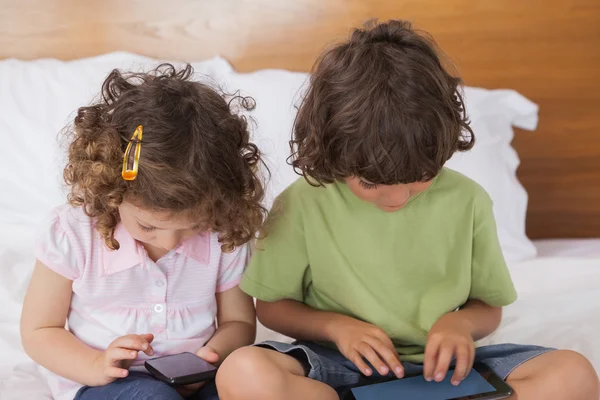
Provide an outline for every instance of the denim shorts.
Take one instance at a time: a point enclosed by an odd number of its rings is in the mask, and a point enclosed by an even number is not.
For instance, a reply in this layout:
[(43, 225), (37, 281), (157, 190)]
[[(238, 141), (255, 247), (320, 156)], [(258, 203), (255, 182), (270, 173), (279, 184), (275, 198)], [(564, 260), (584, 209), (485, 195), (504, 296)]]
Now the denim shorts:
[[(290, 344), (268, 341), (257, 345), (264, 348), (268, 348), (294, 357), (306, 367), (308, 377), (323, 382), (339, 391), (350, 386), (376, 381), (384, 378), (373, 369), (374, 375), (370, 377), (364, 376), (353, 363), (344, 357), (339, 351), (311, 342), (298, 342)], [(497, 375), (505, 380), (512, 371), (522, 364), (536, 357), (553, 349), (529, 345), (502, 344), (476, 348), (475, 362), (486, 364)], [(423, 370), (423, 366), (419, 364), (405, 363), (403, 365), (406, 375), (420, 374)]]

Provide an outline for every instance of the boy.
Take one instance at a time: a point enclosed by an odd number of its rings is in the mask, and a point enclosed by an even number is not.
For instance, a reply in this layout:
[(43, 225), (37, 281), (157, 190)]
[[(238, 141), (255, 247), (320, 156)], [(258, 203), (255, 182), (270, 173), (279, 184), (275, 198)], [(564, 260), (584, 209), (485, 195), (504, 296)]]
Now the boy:
[(427, 380), (443, 381), (452, 363), (456, 366), (450, 381), (457, 386), (469, 373), (475, 361), (484, 362), (515, 389), (519, 399), (598, 400), (598, 378), (591, 364), (580, 354), (531, 346), (505, 345), (475, 348), (475, 342), (493, 332), (500, 324), (502, 307), (516, 301), (516, 294), (498, 242), (490, 197), (481, 187), (465, 177), (442, 166), (456, 152), (470, 149), (474, 141), (460, 93), (460, 81), (445, 70), (431, 41), (415, 32), (407, 22), (393, 21), (353, 31), (349, 40), (324, 53), (314, 68), (309, 89), (294, 124), (293, 166), (305, 176), (280, 195), (266, 225), (266, 238), (260, 242), (240, 287), (257, 299), (257, 314), (263, 325), (300, 341), (292, 344), (270, 342), (236, 351), (224, 362), (216, 379), (220, 395), (225, 400), (258, 399), (337, 399), (340, 388), (391, 374), (401, 379), (407, 373), (422, 372)]

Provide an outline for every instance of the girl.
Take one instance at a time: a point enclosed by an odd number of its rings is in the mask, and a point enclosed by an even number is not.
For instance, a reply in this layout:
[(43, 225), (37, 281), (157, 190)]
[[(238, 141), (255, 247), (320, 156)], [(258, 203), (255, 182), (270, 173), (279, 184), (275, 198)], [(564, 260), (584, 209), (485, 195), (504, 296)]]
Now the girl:
[[(499, 326), (503, 307), (515, 301), (516, 293), (498, 243), (491, 201), (484, 190), (466, 177), (442, 167), (455, 152), (471, 149), (473, 141), (460, 92), (460, 81), (445, 70), (432, 42), (400, 20), (354, 30), (349, 40), (324, 53), (314, 68), (309, 89), (295, 121), (293, 166), (307, 178), (296, 182), (279, 197), (268, 224), (268, 235), (260, 244), (242, 282), (242, 289), (257, 298), (257, 315), (264, 325), (303, 342), (288, 344), (271, 342), (238, 350), (227, 359), (218, 373), (217, 382), (222, 397), (228, 400), (337, 399), (336, 389), (389, 375), (400, 378), (409, 373), (423, 373), (427, 380), (443, 381), (447, 376), (457, 386), (468, 374), (476, 360), (485, 363), (513, 386), (520, 400), (598, 400), (598, 379), (588, 360), (576, 353), (532, 346), (504, 345), (475, 348), (475, 341), (487, 336)], [(454, 373), (447, 374), (451, 363), (455, 363)]]
[[(190, 351), (212, 363), (218, 363), (235, 349), (253, 343), (255, 336), (255, 317), (252, 299), (237, 287), (249, 253), (245, 244), (253, 238), (263, 219), (263, 188), (257, 172), (261, 154), (250, 140), (245, 118), (233, 114), (227, 101), (208, 86), (193, 81), (190, 65), (179, 71), (167, 63), (148, 74), (122, 74), (115, 69), (103, 83), (101, 101), (78, 110), (63, 176), (70, 187), (69, 204), (55, 209), (40, 229), (36, 247), (37, 262), (23, 307), (21, 327), (23, 345), (30, 357), (49, 371), (49, 381), (55, 400), (130, 399), (180, 399), (191, 396), (200, 400), (217, 398), (214, 384), (188, 386), (178, 391), (142, 372), (146, 358)], [(249, 109), (248, 102), (243, 99), (242, 106)]]

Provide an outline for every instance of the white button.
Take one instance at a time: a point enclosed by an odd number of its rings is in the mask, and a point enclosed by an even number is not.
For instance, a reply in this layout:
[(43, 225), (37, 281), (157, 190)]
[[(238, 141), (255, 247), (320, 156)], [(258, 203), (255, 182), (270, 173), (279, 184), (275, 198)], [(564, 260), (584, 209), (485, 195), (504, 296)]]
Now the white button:
[(157, 287), (162, 287), (164, 284), (164, 282), (159, 280), (158, 280), (155, 282)]
[(164, 309), (163, 305), (161, 304), (156, 304), (154, 307), (154, 311), (157, 313), (161, 313)]

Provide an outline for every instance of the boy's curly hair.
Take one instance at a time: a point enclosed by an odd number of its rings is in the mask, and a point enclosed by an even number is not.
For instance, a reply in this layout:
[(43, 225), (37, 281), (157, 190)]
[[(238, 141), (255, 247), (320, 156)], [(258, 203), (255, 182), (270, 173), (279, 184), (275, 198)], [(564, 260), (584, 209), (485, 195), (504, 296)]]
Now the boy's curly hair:
[(368, 22), (363, 29), (355, 29), (348, 40), (326, 51), (313, 66), (309, 87), (295, 120), (293, 137), (290, 143), (292, 150), (291, 165), (311, 183), (321, 185), (352, 176), (359, 176), (373, 183), (385, 185), (428, 181), (437, 175), (447, 160), (457, 151), (467, 151), (474, 145), (474, 136), (469, 124), (460, 88), (461, 80), (451, 75), (442, 64), (438, 51), (432, 39), (413, 30), (409, 22), (393, 20), (385, 23)]
[[(150, 73), (123, 73), (113, 69), (103, 84), (100, 101), (90, 106), (80, 108), (74, 122), (68, 153), (68, 162), (64, 170), (64, 179), (70, 187), (69, 201), (72, 206), (81, 206), (87, 215), (95, 219), (95, 225), (109, 249), (119, 249), (119, 244), (114, 237), (114, 230), (120, 219), (118, 207), (125, 199), (147, 209), (187, 214), (191, 220), (196, 221), (205, 229), (217, 232), (224, 251), (230, 251), (252, 239), (262, 223), (266, 211), (261, 204), (264, 192), (259, 172), (261, 157), (256, 145), (251, 142), (246, 118), (233, 114), (231, 103), (209, 86), (192, 80), (194, 69), (189, 65), (179, 70), (169, 64), (163, 64)], [(137, 179), (126, 182), (121, 175), (124, 152), (137, 125), (143, 125), (143, 137)], [(245, 110), (254, 108), (253, 99), (234, 97)]]

